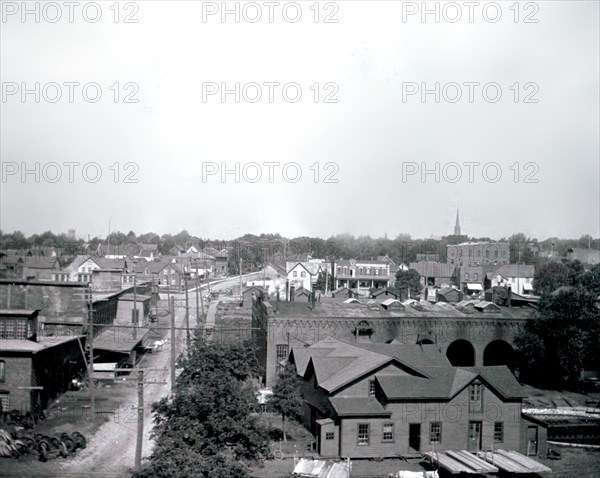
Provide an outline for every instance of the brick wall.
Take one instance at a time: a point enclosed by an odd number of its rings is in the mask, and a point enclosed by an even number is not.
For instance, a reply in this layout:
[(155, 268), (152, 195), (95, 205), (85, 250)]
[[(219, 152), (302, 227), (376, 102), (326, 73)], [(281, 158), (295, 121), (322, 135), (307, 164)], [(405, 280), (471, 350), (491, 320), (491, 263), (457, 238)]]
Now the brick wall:
[(31, 356), (10, 354), (0, 350), (0, 360), (5, 361), (5, 381), (0, 383), (0, 390), (9, 392), (9, 410), (17, 409), (23, 411), (29, 411), (30, 407), (30, 391), (17, 388), (20, 387), (28, 387), (32, 385), (32, 365)]
[[(373, 325), (373, 334), (369, 340), (375, 343), (383, 343), (395, 339), (402, 343), (415, 344), (418, 339), (429, 338), (440, 345), (442, 352), (446, 353), (450, 344), (459, 339), (470, 341), (475, 350), (475, 365), (482, 366), (485, 347), (495, 340), (503, 340), (512, 345), (516, 334), (528, 319), (509, 319), (474, 317), (464, 318), (372, 318), (366, 319)], [(351, 318), (331, 318), (293, 317), (289, 318), (274, 316), (268, 317), (255, 306), (253, 313), (252, 327), (262, 327), (262, 331), (253, 331), (254, 342), (261, 349), (260, 360), (265, 369), (266, 387), (272, 387), (275, 381), (277, 365), (276, 354), (277, 344), (289, 344), (289, 351), (294, 347), (302, 347), (306, 344), (312, 344), (329, 336), (333, 336), (353, 343), (355, 339), (354, 331), (360, 320)]]
[(40, 322), (61, 322), (77, 324), (81, 323), (83, 317), (87, 317), (87, 306), (84, 299), (84, 295), (86, 287), (82, 284), (63, 284), (41, 283), (20, 281), (0, 280), (0, 309), (40, 309), (39, 318)]

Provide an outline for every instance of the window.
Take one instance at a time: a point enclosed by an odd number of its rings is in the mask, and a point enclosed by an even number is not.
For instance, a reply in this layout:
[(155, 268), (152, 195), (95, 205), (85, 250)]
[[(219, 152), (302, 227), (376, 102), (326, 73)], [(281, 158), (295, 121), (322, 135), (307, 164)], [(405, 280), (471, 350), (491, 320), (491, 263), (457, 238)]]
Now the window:
[(431, 422), (430, 425), (430, 443), (433, 444), (440, 444), (441, 442), (441, 438), (442, 426), (441, 422)]
[(336, 269), (338, 275), (342, 274), (341, 273), (341, 268), (339, 265)]
[(481, 250), (477, 249), (476, 252), (476, 257), (480, 257), (481, 255)]
[(382, 441), (387, 442), (393, 442), (394, 438), (393, 427), (393, 423), (384, 423), (383, 426)]
[(0, 392), (0, 408), (3, 412), (7, 412), (9, 409), (9, 392)]
[(359, 275), (363, 275), (364, 271), (363, 267), (360, 267), (359, 270)]
[(301, 271), (301, 278), (305, 278), (306, 277), (306, 273), (305, 271)]
[(366, 274), (369, 275), (371, 274), (371, 270), (370, 268), (366, 268)]
[(1, 360), (0, 361), (0, 382), (4, 382), (5, 380), (5, 361)]
[(297, 277), (297, 271), (293, 271), (293, 277)]
[(336, 437), (335, 436), (334, 432), (326, 432), (325, 435), (325, 439), (328, 440), (332, 440)]
[(369, 383), (369, 395), (370, 397), (375, 396), (375, 380), (370, 380)]
[(277, 372), (278, 374), (282, 371), (284, 367), (281, 363), (285, 361), (287, 361), (289, 353), (288, 346), (287, 344), (277, 344), (276, 349)]
[(503, 422), (495, 422), (494, 425), (494, 442), (497, 443), (502, 443), (504, 438), (504, 435)]
[(473, 280), (476, 281), (478, 280), (478, 273), (474, 273), (473, 276)]
[(375, 275), (379, 275), (380, 270), (381, 269), (377, 268), (375, 270)]
[(343, 275), (347, 275), (348, 273), (348, 267), (344, 266), (343, 269)]
[(468, 282), (469, 278), (469, 273), (465, 273), (465, 280), (467, 280)]
[(171, 280), (171, 285), (176, 285), (176, 280), (177, 279), (173, 278)]
[(470, 385), (469, 392), (469, 411), (482, 411), (482, 384), (475, 383)]
[(166, 269), (164, 269), (163, 272), (164, 275), (168, 275), (168, 270)]
[(369, 424), (358, 424), (358, 435), (357, 444), (360, 445), (369, 445)]

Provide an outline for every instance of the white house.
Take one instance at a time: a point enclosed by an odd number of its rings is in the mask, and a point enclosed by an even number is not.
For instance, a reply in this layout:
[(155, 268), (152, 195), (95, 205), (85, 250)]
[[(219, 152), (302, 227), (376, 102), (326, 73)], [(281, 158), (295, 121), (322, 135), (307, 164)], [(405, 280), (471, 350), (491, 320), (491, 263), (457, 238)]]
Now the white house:
[(491, 282), (492, 287), (498, 286), (507, 287), (510, 285), (512, 291), (522, 295), (531, 295), (533, 292), (533, 281), (535, 269), (533, 265), (515, 264), (506, 264), (499, 267), (492, 272), (488, 273), (488, 278)]
[(71, 263), (62, 270), (54, 274), (56, 276), (54, 280), (57, 280), (73, 282), (82, 282), (87, 283), (91, 281), (93, 270), (97, 270), (101, 268), (97, 261), (86, 255), (77, 255)]
[[(318, 280), (319, 273), (323, 274), (325, 279), (325, 274), (330, 274), (331, 267), (329, 263), (325, 262), (314, 262), (287, 262), (286, 265), (287, 277), (290, 289), (292, 286), (296, 289), (303, 288), (308, 291), (312, 291), (313, 286)], [(331, 288), (331, 283), (328, 287)]]

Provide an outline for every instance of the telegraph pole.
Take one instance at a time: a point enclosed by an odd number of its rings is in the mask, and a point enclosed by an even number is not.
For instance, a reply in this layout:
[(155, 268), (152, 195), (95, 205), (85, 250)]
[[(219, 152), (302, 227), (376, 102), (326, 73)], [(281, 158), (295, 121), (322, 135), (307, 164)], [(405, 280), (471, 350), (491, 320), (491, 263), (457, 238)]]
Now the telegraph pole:
[(200, 300), (202, 304), (202, 315), (204, 310), (203, 303), (202, 294), (200, 293), (199, 278), (197, 273), (196, 275), (196, 287), (195, 291), (196, 297), (196, 324), (198, 328), (200, 326), (200, 322), (199, 301), (199, 297), (200, 295)]
[(88, 305), (88, 343), (90, 356), (88, 363), (88, 377), (90, 396), (90, 407), (92, 420), (95, 422), (95, 395), (94, 372), (94, 356), (93, 341), (94, 337), (93, 324), (93, 304), (91, 283), (88, 284), (88, 296), (89, 300)]
[(189, 307), (188, 286), (187, 275), (184, 275), (185, 298), (186, 302), (185, 314), (186, 330), (186, 339), (187, 349), (189, 350), (190, 345), (190, 341), (189, 318)]
[(175, 384), (175, 359), (176, 355), (175, 346), (176, 345), (175, 340), (175, 315), (174, 298), (170, 298), (171, 320), (171, 329), (170, 333), (171, 339), (171, 354), (170, 358), (171, 380), (171, 391), (173, 391)]
[(144, 372), (141, 368), (138, 372), (138, 381), (137, 385), (138, 391), (138, 399), (137, 422), (136, 451), (135, 449), (135, 469), (139, 470), (141, 466), (142, 440), (143, 436), (144, 408), (144, 391), (143, 387), (144, 383)]
[(136, 277), (134, 274), (134, 302), (133, 321), (134, 325), (133, 330), (133, 340), (137, 339), (138, 318), (137, 303), (137, 297), (136, 288), (137, 290), (136, 281)]

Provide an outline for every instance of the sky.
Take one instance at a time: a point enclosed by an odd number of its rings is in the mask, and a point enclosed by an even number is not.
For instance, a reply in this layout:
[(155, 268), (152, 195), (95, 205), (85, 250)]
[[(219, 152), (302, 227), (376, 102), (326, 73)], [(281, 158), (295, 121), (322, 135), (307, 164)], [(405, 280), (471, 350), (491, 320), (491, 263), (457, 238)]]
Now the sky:
[(3, 2), (0, 27), (1, 135), (0, 229), (28, 234), (74, 228), (79, 237), (106, 235), (109, 229), (122, 231), (175, 233), (183, 229), (202, 238), (231, 239), (247, 233), (279, 233), (289, 238), (302, 235), (326, 237), (340, 233), (392, 237), (405, 232), (416, 238), (452, 234), (458, 207), (463, 233), (473, 237), (507, 237), (518, 231), (537, 238), (600, 236), (600, 49), (599, 1), (480, 2), (475, 8), (464, 2), (339, 1), (335, 2), (214, 2), (81, 2), (74, 8), (63, 2), (27, 2), (28, 14), (20, 2)]

